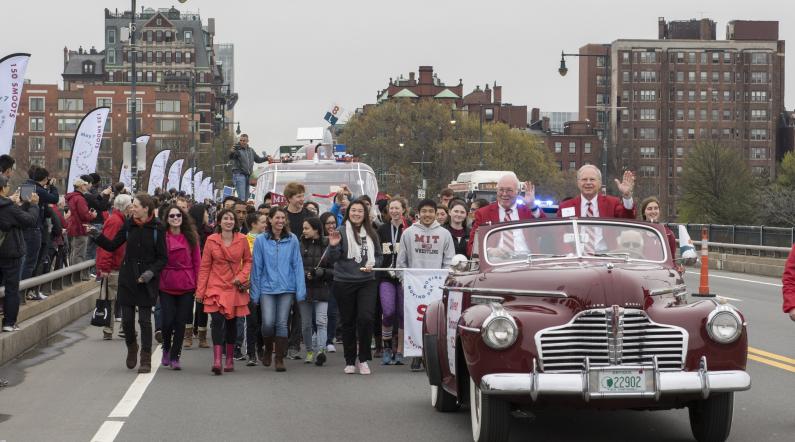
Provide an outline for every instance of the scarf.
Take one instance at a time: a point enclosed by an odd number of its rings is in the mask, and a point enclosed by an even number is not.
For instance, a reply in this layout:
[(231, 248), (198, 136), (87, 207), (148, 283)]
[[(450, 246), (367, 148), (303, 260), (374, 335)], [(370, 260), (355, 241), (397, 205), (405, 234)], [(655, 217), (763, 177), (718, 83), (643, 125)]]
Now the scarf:
[(153, 219), (153, 215), (151, 215), (145, 220), (140, 220), (134, 217), (132, 217), (133, 222), (138, 226), (140, 227), (148, 223)]
[(360, 229), (362, 246), (357, 242), (351, 222), (346, 222), (345, 225), (347, 246), (347, 258), (353, 260), (357, 263), (362, 263), (363, 256), (366, 255), (367, 259), (364, 265), (368, 265), (372, 266), (375, 264), (374, 253), (374, 245), (373, 241), (366, 233), (366, 231), (363, 226)]

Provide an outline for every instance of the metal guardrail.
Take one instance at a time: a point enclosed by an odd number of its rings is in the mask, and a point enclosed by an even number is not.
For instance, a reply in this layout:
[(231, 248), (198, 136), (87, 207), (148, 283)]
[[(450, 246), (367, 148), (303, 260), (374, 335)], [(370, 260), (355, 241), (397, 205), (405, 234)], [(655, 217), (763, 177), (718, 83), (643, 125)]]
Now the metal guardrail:
[[(80, 272), (95, 265), (95, 260), (88, 260), (77, 264), (52, 271), (45, 274), (22, 280), (19, 287), (20, 293), (20, 297), (27, 289), (35, 288), (45, 293), (51, 293), (65, 288), (81, 281)], [(0, 287), (0, 297), (4, 297), (4, 287)]]
[[(791, 247), (766, 246), (713, 242), (708, 242), (708, 247), (710, 252), (726, 253), (732, 255), (752, 256), (768, 258), (781, 258), (785, 259), (790, 255)], [(700, 241), (692, 241), (695, 248), (699, 250), (701, 245)]]
[[(701, 238), (701, 231), (702, 227), (706, 227), (708, 232), (708, 239), (710, 242), (730, 244), (738, 244), (780, 247), (791, 247), (795, 240), (795, 227), (786, 228), (782, 227), (705, 224), (684, 224), (694, 242)], [(677, 233), (679, 224), (669, 223), (669, 227)]]

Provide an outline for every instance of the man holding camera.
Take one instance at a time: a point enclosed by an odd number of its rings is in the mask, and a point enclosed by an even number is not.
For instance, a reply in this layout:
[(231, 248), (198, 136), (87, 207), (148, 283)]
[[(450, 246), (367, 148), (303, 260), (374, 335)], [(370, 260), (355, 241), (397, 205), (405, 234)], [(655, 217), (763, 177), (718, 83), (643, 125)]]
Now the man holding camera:
[[(28, 173), (29, 179), (23, 183), (23, 187), (28, 186), (33, 188), (33, 192), (38, 196), (38, 211), (36, 226), (22, 230), (26, 247), (20, 279), (24, 280), (32, 277), (39, 260), (42, 243), (43, 232), (50, 233), (45, 227), (45, 220), (47, 216), (46, 207), (50, 204), (57, 204), (59, 199), (59, 193), (48, 171), (44, 168), (35, 165), (30, 167)], [(28, 299), (41, 300), (47, 298), (40, 292), (30, 293)], [(22, 200), (32, 201), (28, 195), (22, 195)]]
[(248, 200), (249, 194), (249, 183), (254, 163), (262, 163), (268, 161), (268, 155), (260, 156), (248, 145), (249, 139), (248, 134), (242, 134), (237, 142), (230, 151), (229, 158), (231, 161), (232, 181), (237, 193), (237, 197), (244, 202)]

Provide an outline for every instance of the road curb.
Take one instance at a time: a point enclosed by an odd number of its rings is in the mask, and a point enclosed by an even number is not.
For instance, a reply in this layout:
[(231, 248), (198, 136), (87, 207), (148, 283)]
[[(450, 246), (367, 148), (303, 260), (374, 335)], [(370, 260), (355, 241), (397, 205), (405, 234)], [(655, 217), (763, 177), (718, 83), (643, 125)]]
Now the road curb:
[(77, 319), (85, 315), (93, 309), (99, 292), (99, 287), (90, 288), (82, 286), (72, 287), (66, 290), (90, 289), (89, 291), (75, 296), (64, 302), (30, 318), (18, 323), (20, 330), (13, 332), (0, 333), (0, 366), (17, 357), (46, 339), (51, 335)]

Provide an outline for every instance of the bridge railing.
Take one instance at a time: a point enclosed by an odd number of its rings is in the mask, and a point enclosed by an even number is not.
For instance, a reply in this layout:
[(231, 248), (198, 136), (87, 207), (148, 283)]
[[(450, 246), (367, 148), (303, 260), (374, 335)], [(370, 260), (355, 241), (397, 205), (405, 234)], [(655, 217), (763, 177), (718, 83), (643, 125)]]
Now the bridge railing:
[[(26, 279), (20, 282), (20, 296), (24, 296), (26, 290), (34, 288), (45, 293), (52, 293), (63, 289), (76, 283), (81, 282), (81, 272), (86, 269), (93, 267), (96, 260), (88, 260), (77, 264), (51, 271), (47, 273)], [(0, 298), (4, 296), (4, 287), (0, 286)]]
[[(795, 228), (788, 227), (753, 226), (731, 225), (705, 224), (684, 224), (694, 242), (698, 242), (701, 237), (701, 231), (703, 227), (707, 228), (709, 241), (717, 243), (747, 245), (767, 246), (776, 247), (785, 247), (790, 248), (795, 241)], [(678, 224), (672, 223), (667, 224), (675, 233), (678, 232)]]

